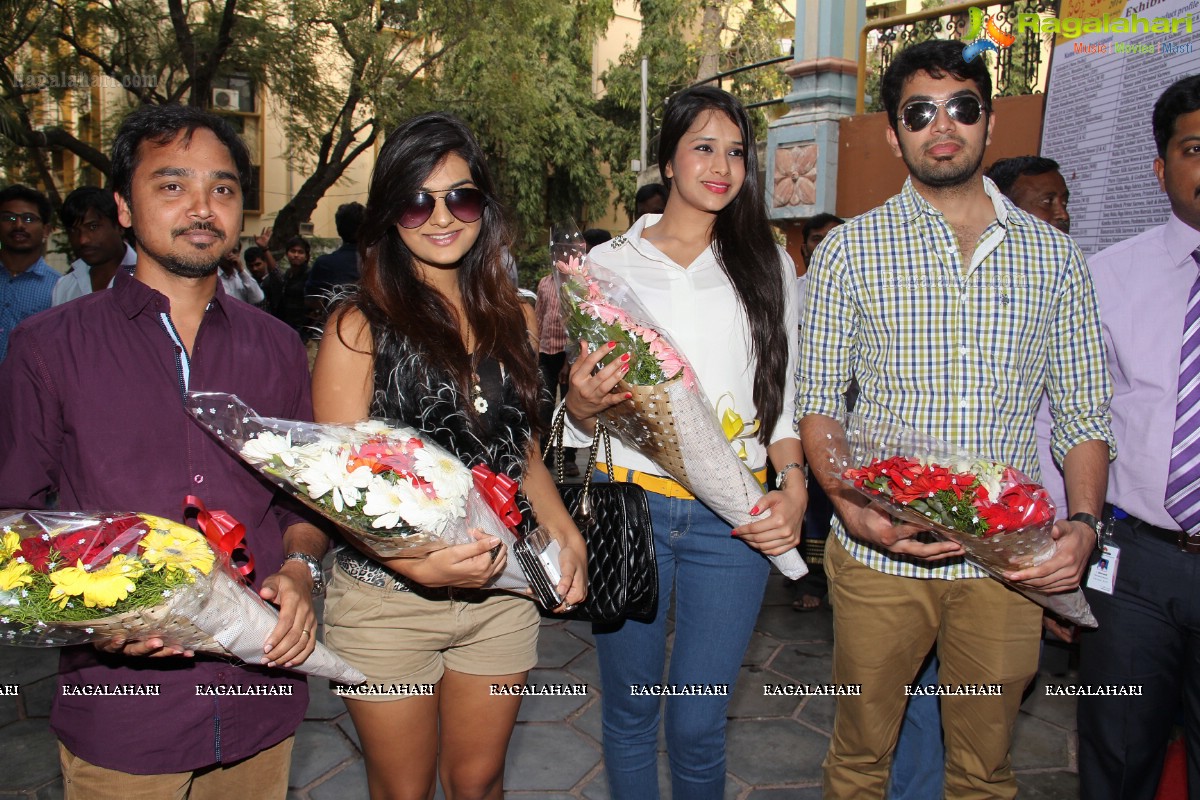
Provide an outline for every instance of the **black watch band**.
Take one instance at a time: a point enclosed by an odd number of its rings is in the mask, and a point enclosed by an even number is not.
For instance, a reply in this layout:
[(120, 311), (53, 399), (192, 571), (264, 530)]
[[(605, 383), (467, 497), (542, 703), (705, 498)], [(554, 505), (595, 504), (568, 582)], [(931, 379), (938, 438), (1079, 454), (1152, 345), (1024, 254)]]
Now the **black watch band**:
[(1069, 517), (1068, 521), (1077, 522), (1082, 522), (1092, 528), (1093, 532), (1099, 536), (1100, 525), (1100, 521), (1096, 516), (1083, 512), (1077, 512)]

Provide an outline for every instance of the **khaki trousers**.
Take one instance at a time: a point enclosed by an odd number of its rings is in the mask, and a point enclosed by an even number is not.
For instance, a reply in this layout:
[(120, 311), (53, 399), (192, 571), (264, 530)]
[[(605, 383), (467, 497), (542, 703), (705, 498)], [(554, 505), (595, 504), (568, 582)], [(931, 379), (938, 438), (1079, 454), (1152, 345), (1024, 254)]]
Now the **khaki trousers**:
[(1041, 607), (990, 578), (949, 581), (900, 577), (877, 572), (851, 557), (835, 536), (828, 537), (826, 565), (834, 614), (833, 682), (861, 685), (861, 696), (839, 696), (830, 749), (824, 762), (824, 797), (849, 799), (884, 798), (891, 762), (907, 700), (904, 687), (914, 681), (923, 660), (936, 640), (940, 665), (938, 682), (942, 687), (999, 685), (1000, 695), (944, 695), (940, 698), (945, 750), (945, 797), (955, 800), (1016, 797), (1016, 785), (1009, 756), (1010, 738), (1024, 691), (1038, 668)]
[(59, 752), (66, 800), (232, 800), (236, 798), (252, 798), (256, 800), (285, 800), (294, 736), (290, 736), (274, 746), (233, 764), (189, 772), (146, 775), (127, 773), (96, 766), (74, 755), (60, 741)]

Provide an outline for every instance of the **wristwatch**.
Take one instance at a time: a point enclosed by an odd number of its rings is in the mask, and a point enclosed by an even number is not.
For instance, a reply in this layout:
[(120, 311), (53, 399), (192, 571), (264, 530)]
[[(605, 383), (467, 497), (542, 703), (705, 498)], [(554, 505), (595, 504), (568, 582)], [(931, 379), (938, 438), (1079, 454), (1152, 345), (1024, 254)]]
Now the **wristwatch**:
[(1077, 522), (1081, 522), (1089, 526), (1097, 536), (1097, 548), (1100, 549), (1100, 520), (1095, 516), (1085, 512), (1078, 512), (1069, 516), (1068, 521)]
[(307, 553), (299, 552), (292, 552), (285, 556), (284, 562), (295, 560), (303, 562), (308, 568), (313, 582), (312, 593), (313, 596), (318, 596), (324, 593), (325, 589), (325, 583), (322, 569), (319, 561)]
[(801, 464), (793, 462), (784, 466), (778, 473), (776, 477), (776, 488), (782, 490), (785, 486), (786, 478), (789, 472), (795, 469), (803, 468)]

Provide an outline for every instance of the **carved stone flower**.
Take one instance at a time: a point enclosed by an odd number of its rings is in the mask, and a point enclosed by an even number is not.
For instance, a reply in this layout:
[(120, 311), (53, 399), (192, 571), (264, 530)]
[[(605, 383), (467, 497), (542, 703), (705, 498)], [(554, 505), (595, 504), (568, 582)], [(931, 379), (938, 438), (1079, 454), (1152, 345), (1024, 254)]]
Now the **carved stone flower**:
[(775, 156), (773, 207), (780, 208), (799, 205), (813, 205), (816, 200), (816, 189), (818, 146), (814, 143), (777, 148)]

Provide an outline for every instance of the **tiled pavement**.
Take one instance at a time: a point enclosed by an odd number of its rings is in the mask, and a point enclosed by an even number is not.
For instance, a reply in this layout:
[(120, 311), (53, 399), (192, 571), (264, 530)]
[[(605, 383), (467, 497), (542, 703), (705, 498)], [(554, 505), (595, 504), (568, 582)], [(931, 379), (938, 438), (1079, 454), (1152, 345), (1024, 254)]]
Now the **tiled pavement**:
[[(820, 763), (827, 746), (834, 708), (833, 698), (764, 698), (762, 686), (769, 683), (825, 683), (830, 675), (832, 623), (830, 611), (801, 614), (791, 611), (792, 592), (781, 576), (773, 575), (730, 707), (727, 798), (743, 800), (815, 800), (820, 797)], [(539, 643), (540, 664), (530, 677), (533, 683), (588, 684), (587, 697), (526, 698), (510, 749), (506, 777), (506, 797), (532, 800), (601, 799), (608, 797), (600, 751), (600, 705), (597, 663), (588, 624), (546, 620)], [(56, 651), (0, 647), (0, 684), (20, 684), (20, 696), (0, 699), (0, 797), (61, 798), (56, 744), (46, 722), (55, 682)], [(353, 728), (341, 700), (329, 692), (323, 681), (312, 681), (312, 701), (295, 746), (290, 800), (354, 800), (367, 797), (364, 770)], [(1062, 681), (1043, 675), (1022, 709), (1016, 731), (1013, 756), (1023, 799), (1065, 800), (1079, 796), (1075, 769), (1074, 700), (1044, 695), (1044, 680)], [(659, 756), (663, 787), (668, 786), (664, 754)], [(1048, 650), (1047, 661), (1063, 662), (1062, 653)]]

